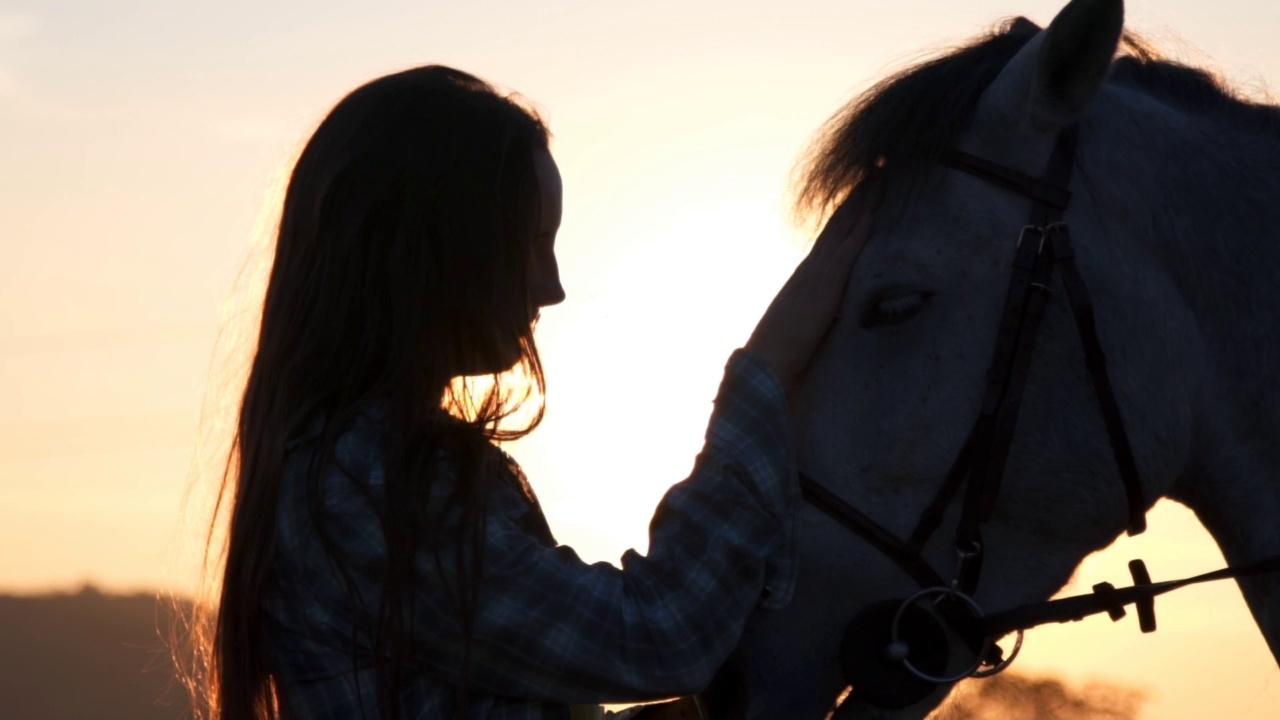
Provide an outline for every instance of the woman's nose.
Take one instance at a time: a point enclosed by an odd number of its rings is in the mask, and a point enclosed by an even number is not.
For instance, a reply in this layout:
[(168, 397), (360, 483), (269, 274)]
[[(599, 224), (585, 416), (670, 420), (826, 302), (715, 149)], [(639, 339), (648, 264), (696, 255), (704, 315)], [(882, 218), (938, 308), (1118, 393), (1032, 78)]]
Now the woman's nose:
[(565, 291), (558, 277), (552, 282), (547, 284), (538, 295), (536, 301), (538, 307), (544, 307), (556, 305), (564, 301), (566, 297)]

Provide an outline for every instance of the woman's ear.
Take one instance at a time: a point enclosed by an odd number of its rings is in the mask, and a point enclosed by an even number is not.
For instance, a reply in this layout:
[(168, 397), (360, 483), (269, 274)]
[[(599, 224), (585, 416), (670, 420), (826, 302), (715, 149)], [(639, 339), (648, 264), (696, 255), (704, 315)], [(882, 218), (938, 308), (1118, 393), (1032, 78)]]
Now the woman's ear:
[(1078, 119), (1083, 114), (1101, 86), (1121, 39), (1124, 17), (1123, 0), (1072, 0), (1054, 19), (1051, 24), (1028, 42), (1001, 72), (985, 93), (978, 107), (978, 113), (1002, 128), (1026, 128), (1042, 132), (1051, 132)]

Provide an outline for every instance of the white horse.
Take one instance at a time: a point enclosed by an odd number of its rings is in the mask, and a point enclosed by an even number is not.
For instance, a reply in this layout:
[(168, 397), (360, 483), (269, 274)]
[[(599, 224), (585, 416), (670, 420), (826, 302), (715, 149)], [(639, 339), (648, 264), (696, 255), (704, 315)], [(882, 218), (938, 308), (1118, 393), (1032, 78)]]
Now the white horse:
[[(832, 119), (811, 167), (806, 197), (828, 208), (873, 174), (884, 180), (874, 235), (854, 268), (841, 318), (797, 392), (794, 417), (801, 469), (904, 540), (943, 481), (979, 410), (1018, 235), (1031, 207), (1024, 197), (936, 162), (943, 150), (953, 147), (1039, 178), (1062, 127), (1080, 124), (1067, 220), (1097, 314), (1098, 332), (1141, 477), (1144, 510), (1163, 496), (1191, 507), (1233, 566), (1280, 553), (1280, 140), (1280, 108), (1241, 101), (1203, 72), (1162, 60), (1124, 33), (1122, 0), (1072, 0), (1046, 30), (1020, 19), (968, 47), (888, 79)], [(995, 513), (983, 529), (985, 562), (974, 599), (988, 613), (1046, 599), (1062, 588), (1084, 556), (1111, 543), (1126, 527), (1127, 504), (1069, 307), (1055, 277)], [(838, 659), (843, 631), (855, 613), (875, 602), (912, 595), (920, 586), (889, 559), (812, 505), (800, 511), (801, 574), (789, 608), (754, 615), (725, 674), (741, 678), (735, 688), (720, 678), (709, 695), (717, 708), (735, 694), (739, 710), (712, 714), (770, 720), (823, 718), (846, 685)], [(1280, 653), (1280, 578), (1275, 573), (1240, 581), (1245, 598), (1274, 655)], [(852, 697), (836, 718), (921, 718), (940, 703), (951, 686), (945, 685), (901, 711), (880, 710)], [(962, 504), (955, 501), (922, 557), (948, 579), (957, 560), (952, 539)]]

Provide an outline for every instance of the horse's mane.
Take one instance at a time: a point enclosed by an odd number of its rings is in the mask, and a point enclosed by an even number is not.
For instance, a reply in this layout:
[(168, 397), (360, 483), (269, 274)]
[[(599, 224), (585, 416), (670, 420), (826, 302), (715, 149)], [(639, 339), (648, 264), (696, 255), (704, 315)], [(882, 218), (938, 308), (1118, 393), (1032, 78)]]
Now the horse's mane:
[[(795, 211), (801, 216), (824, 216), (873, 174), (879, 182), (908, 189), (908, 198), (917, 178), (937, 163), (944, 151), (956, 143), (983, 92), (1018, 51), (1041, 29), (1021, 16), (1010, 20), (965, 45), (907, 68), (884, 79), (846, 105), (822, 127), (801, 164)], [(1135, 88), (1184, 112), (1225, 118), (1253, 130), (1280, 132), (1280, 107), (1247, 100), (1213, 72), (1169, 59), (1141, 36), (1125, 31), (1109, 77), (1112, 83)]]

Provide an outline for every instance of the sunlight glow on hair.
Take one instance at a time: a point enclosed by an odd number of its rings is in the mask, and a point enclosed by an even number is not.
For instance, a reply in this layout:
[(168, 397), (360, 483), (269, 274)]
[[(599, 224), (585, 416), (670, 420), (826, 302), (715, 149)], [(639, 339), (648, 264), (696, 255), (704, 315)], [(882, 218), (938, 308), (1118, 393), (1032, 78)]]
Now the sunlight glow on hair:
[[(273, 173), (239, 271), (221, 308), (215, 342), (211, 353), (197, 432), (179, 517), (179, 540), (170, 550), (173, 557), (172, 583), (167, 598), (173, 626), (165, 628), (178, 679), (192, 697), (198, 697), (210, 674), (209, 659), (196, 648), (205, 648), (213, 634), (227, 544), (227, 526), (231, 509), (231, 497), (225, 497), (222, 479), (237, 466), (233, 446), (241, 400), (256, 347), (264, 300), (283, 203), (291, 172), (305, 144), (299, 140)], [(205, 717), (210, 710), (196, 707), (195, 717)]]

